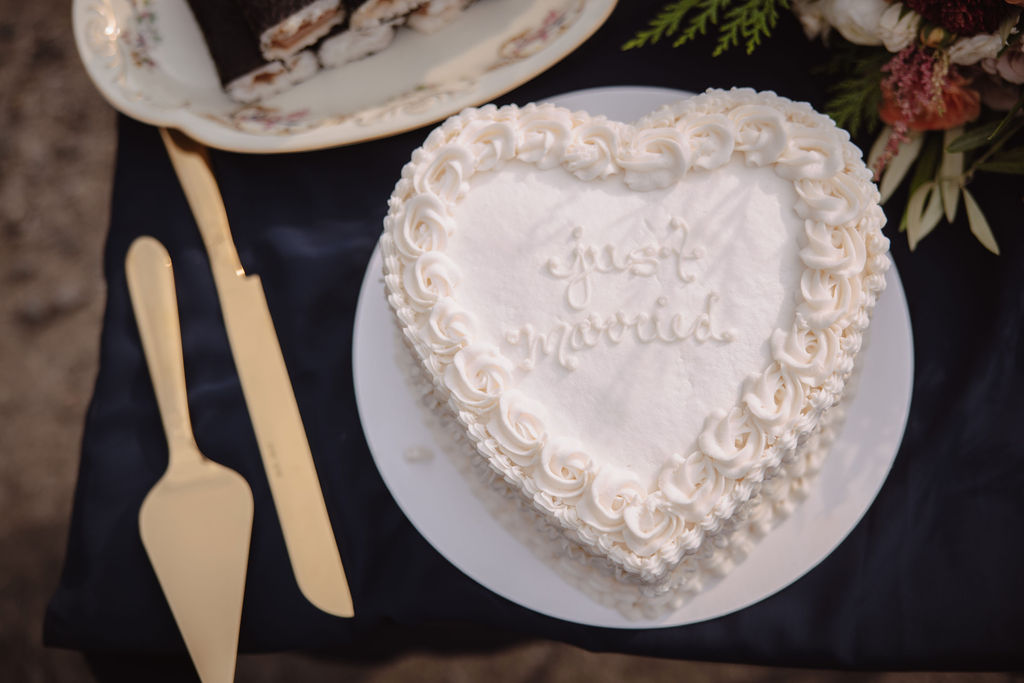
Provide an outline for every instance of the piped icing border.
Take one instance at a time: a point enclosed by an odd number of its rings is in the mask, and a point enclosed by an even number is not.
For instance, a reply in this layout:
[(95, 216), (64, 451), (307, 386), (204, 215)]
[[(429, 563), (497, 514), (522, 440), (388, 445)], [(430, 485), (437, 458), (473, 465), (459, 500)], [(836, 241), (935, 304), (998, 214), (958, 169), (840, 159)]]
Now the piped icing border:
[[(817, 426), (820, 416), (840, 398), (888, 268), (888, 241), (880, 231), (885, 221), (870, 174), (847, 133), (808, 106), (766, 92), (713, 90), (657, 111), (632, 126), (548, 105), (469, 108), (434, 130), (405, 167), (391, 197), (381, 242), (389, 300), (407, 339), (473, 443), (493, 469), (578, 542), (644, 581), (658, 582), (687, 555), (696, 553), (756, 496), (761, 485)], [(596, 466), (584, 444), (550, 435), (543, 406), (515, 389), (512, 380), (513, 363), (496, 348), (477, 341), (474, 317), (459, 305), (460, 269), (445, 253), (449, 238), (458, 230), (451, 215), (467, 192), (472, 174), (493, 171), (512, 158), (546, 169), (560, 167), (583, 181), (614, 176), (638, 192), (667, 187), (693, 171), (718, 169), (738, 154), (747, 166), (771, 167), (777, 175), (792, 182), (798, 198), (793, 209), (804, 224), (799, 256), (804, 266), (792, 326), (772, 332), (770, 365), (744, 383), (740, 400), (730, 411), (709, 414), (693, 453), (673, 455), (662, 467), (656, 487), (650, 491), (624, 472)]]

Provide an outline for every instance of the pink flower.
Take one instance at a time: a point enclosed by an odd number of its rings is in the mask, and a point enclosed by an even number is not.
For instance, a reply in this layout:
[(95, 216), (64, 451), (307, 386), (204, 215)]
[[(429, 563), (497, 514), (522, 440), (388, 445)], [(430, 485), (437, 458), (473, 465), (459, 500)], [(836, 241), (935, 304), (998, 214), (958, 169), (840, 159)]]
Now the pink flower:
[(899, 130), (904, 128), (917, 131), (949, 129), (975, 119), (980, 113), (980, 94), (969, 86), (969, 81), (947, 63), (937, 61), (933, 52), (910, 46), (895, 55), (881, 70), (889, 74), (881, 83), (883, 100), (879, 108), (879, 115), (883, 121)]

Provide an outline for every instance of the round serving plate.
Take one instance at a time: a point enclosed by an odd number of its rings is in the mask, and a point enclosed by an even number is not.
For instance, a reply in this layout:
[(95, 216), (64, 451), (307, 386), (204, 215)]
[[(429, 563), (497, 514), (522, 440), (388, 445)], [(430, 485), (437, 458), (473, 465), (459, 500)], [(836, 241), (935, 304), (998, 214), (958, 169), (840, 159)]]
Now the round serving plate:
[(231, 101), (220, 86), (210, 54), (186, 0), (73, 0), (72, 14), (76, 44), (86, 70), (103, 96), (120, 112), (150, 124), (177, 128), (208, 146), (234, 151), (256, 153), (294, 152), (355, 143), (396, 134), (438, 121), (468, 106), (484, 103), (537, 76), (572, 52), (605, 22), (617, 0), (480, 0), (468, 7), (456, 21), (430, 36), (400, 27), (392, 44), (379, 53), (338, 68), (325, 69), (290, 90), (250, 106)]
[[(754, 604), (791, 584), (826, 558), (859, 522), (883, 485), (901, 443), (909, 410), (913, 375), (913, 347), (909, 313), (900, 278), (894, 266), (887, 274), (887, 288), (874, 310), (870, 342), (863, 352), (863, 368), (855, 392), (848, 402), (846, 420), (807, 498), (749, 552), (748, 557), (724, 577), (676, 610), (654, 619), (631, 620), (573, 588), (490, 513), (488, 506), (475, 493), (456, 457), (441, 455), (452, 443), (443, 437), (401, 367), (408, 351), (398, 337), (392, 313), (387, 304), (379, 251), (375, 251), (364, 277), (355, 319), (353, 361), (357, 404), (369, 447), (384, 481), (405, 514), (424, 537), (463, 573), (501, 596), (540, 613), (578, 623), (604, 627), (643, 628), (676, 626), (715, 618)], [(581, 91), (551, 98), (558, 105), (631, 122), (689, 93), (659, 88), (617, 87)]]

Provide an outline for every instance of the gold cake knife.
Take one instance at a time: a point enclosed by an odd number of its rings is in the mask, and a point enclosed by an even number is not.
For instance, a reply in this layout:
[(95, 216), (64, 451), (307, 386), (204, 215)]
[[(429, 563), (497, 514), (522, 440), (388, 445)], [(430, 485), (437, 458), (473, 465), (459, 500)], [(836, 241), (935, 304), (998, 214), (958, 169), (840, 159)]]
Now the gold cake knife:
[(179, 132), (161, 129), (161, 135), (195, 218), (208, 254), (231, 348), (294, 573), (302, 594), (319, 609), (337, 616), (350, 617), (354, 614), (352, 599), (301, 418), (259, 276), (245, 274), (231, 236), (226, 211), (204, 148)]

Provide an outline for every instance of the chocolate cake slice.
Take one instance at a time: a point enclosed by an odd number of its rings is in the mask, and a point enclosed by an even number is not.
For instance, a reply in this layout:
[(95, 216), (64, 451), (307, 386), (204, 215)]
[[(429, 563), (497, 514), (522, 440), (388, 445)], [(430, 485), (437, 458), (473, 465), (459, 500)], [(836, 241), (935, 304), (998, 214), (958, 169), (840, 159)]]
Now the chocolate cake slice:
[(421, 33), (430, 34), (437, 32), (454, 21), (469, 6), (476, 0), (429, 0), (410, 14), (407, 21), (409, 27)]
[(345, 9), (341, 4), (341, 0), (235, 0), (253, 34), (258, 37), (260, 50), (267, 60), (289, 57), (312, 45), (329, 33), (332, 28), (345, 19)]
[(351, 29), (361, 29), (386, 23), (402, 18), (423, 4), (425, 0), (368, 0), (360, 2), (359, 0), (345, 0), (349, 13), (349, 24)]
[(229, 97), (237, 101), (247, 103), (254, 102), (285, 90), (315, 74), (319, 67), (315, 56), (309, 51), (290, 56), (285, 60), (268, 61), (262, 55), (256, 38), (249, 28), (240, 9), (233, 0), (189, 0), (189, 4), (202, 32), (222, 85)]
[(324, 67), (337, 67), (352, 62), (383, 50), (392, 42), (397, 27), (401, 24), (402, 20), (373, 25), (359, 29), (354, 29), (347, 26), (337, 28), (319, 44), (317, 56)]

